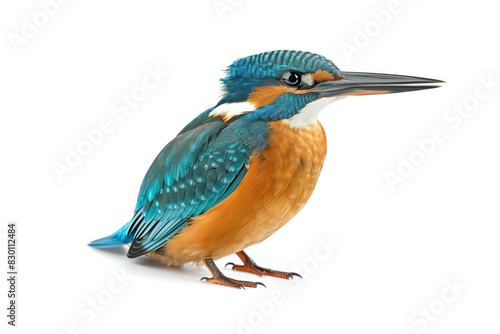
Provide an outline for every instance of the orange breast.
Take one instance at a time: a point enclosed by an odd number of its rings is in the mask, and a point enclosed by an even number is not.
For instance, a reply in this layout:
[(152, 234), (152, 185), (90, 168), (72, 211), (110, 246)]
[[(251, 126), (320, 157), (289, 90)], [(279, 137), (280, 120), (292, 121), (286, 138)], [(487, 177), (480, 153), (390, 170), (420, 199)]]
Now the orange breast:
[(198, 217), (194, 217), (184, 229), (170, 240), (160, 251), (149, 254), (168, 264), (175, 264), (189, 262), (198, 262), (207, 257), (217, 259), (244, 249), (249, 246), (264, 240), (290, 220), (306, 203), (313, 191), (320, 173), (326, 153), (326, 136), (320, 124), (297, 130), (291, 129), (284, 121), (271, 122), (272, 130), (267, 148), (252, 157), (248, 172), (234, 192), (223, 201)]

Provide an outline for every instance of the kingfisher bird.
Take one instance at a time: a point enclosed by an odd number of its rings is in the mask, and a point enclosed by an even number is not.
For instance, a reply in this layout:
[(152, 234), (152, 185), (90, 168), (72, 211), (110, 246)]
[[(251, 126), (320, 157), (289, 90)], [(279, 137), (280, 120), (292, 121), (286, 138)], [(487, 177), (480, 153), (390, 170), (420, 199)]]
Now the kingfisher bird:
[(215, 106), (203, 112), (183, 128), (172, 141), (167, 144), (152, 163), (143, 180), (133, 216), (124, 226), (109, 236), (90, 242), (90, 246), (102, 248), (130, 244), (127, 256), (131, 258), (147, 255), (168, 265), (178, 265), (186, 263), (204, 264), (213, 276), (201, 278), (208, 282), (236, 288), (255, 287), (263, 283), (233, 279), (223, 274), (213, 261), (234, 253), (241, 259), (242, 264), (228, 263), (233, 270), (288, 279), (301, 275), (296, 273), (274, 270), (259, 266), (244, 252), (247, 247), (261, 242), (278, 230), (300, 211), (312, 194), (321, 171), (327, 150), (326, 134), (317, 117), (321, 110), (339, 98), (351, 95), (366, 95), (405, 92), (439, 87), (443, 81), (412, 76), (342, 71), (330, 60), (318, 54), (292, 50), (276, 50), (238, 59), (227, 68), (225, 77), (221, 79), (223, 95)]

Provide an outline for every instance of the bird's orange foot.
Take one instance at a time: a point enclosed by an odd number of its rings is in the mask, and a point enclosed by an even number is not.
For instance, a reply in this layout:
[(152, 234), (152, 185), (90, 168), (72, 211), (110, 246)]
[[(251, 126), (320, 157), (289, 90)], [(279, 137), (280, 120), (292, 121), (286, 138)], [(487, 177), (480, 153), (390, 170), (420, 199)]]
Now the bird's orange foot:
[(230, 278), (227, 277), (223, 275), (223, 276), (216, 278), (212, 277), (212, 278), (203, 277), (201, 280), (212, 283), (231, 287), (238, 288), (250, 287), (255, 288), (259, 285), (265, 286), (263, 283), (238, 280)]
[(201, 280), (212, 283), (235, 288), (243, 289), (246, 287), (250, 287), (255, 288), (259, 285), (266, 287), (263, 283), (257, 282), (245, 281), (229, 278), (222, 274), (215, 264), (212, 259), (207, 259), (203, 261), (205, 265), (209, 270), (212, 274), (214, 276), (210, 278), (206, 277), (201, 278)]
[(255, 274), (261, 276), (270, 276), (287, 279), (292, 279), (296, 276), (302, 278), (300, 274), (293, 272), (283, 272), (261, 267), (256, 264), (244, 251), (241, 251), (236, 253), (241, 260), (243, 261), (244, 265), (237, 265), (231, 262), (227, 263), (225, 266), (232, 265), (232, 270), (247, 272)]

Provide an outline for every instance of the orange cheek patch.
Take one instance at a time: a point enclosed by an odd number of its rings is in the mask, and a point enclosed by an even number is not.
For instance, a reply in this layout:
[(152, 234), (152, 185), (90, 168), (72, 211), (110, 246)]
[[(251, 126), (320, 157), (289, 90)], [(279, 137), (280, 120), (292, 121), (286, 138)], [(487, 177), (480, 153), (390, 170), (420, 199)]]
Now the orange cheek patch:
[(316, 72), (311, 74), (311, 78), (315, 80), (317, 82), (331, 81), (335, 79), (335, 77), (330, 73), (326, 71), (322, 70), (317, 70)]
[(255, 108), (259, 108), (268, 105), (272, 103), (280, 96), (286, 93), (301, 94), (305, 94), (311, 92), (310, 90), (297, 90), (297, 88), (289, 87), (280, 85), (264, 86), (255, 87), (253, 91), (249, 96), (247, 101), (255, 106)]
[(286, 93), (293, 93), (297, 90), (294, 88), (283, 86), (260, 86), (255, 88), (251, 94), (249, 95), (248, 102), (252, 104), (257, 108), (263, 107), (272, 103), (280, 96)]

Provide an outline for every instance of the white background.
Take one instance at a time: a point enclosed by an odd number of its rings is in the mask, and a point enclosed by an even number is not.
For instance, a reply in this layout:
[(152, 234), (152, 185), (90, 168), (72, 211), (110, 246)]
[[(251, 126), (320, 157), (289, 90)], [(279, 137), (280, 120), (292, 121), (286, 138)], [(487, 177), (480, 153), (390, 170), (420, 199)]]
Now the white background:
[[(68, 1), (39, 30), (15, 48), (11, 36), (22, 36), (24, 26), (42, 11), (39, 1), (2, 2), (1, 11), (0, 109), (2, 251), (5, 255), (6, 223), (18, 222), (19, 268), (18, 327), (14, 330), (6, 325), (6, 280), (0, 286), (2, 328), (24, 333), (112, 333), (116, 332), (219, 333), (465, 333), (498, 332), (500, 307), (499, 176), (499, 83), (498, 12), (488, 0), (470, 2), (401, 0), (382, 26), (373, 15), (393, 8), (389, 1), (266, 1), (262, 0), (182, 1)], [(300, 271), (306, 279), (290, 281), (222, 270), (234, 278), (261, 280), (268, 288), (237, 290), (198, 281), (209, 272), (203, 267), (166, 268), (148, 258), (129, 260), (124, 249), (105, 251), (88, 248), (87, 242), (112, 233), (131, 217), (142, 178), (157, 153), (187, 122), (219, 100), (219, 80), (225, 67), (239, 57), (276, 49), (299, 49), (324, 54), (344, 70), (384, 72), (430, 77), (447, 81), (442, 88), (411, 93), (348, 98), (330, 106), (319, 116), (328, 135), (329, 152), (318, 186), (307, 206), (284, 228), (264, 242), (247, 250), (259, 264), (278, 269)], [(114, 127), (71, 172), (65, 173), (60, 182), (53, 169), (54, 162), (65, 163), (68, 147), (75, 149), (85, 138), (83, 132), (97, 128), (102, 120), (110, 118)], [(388, 172), (398, 173), (399, 158), (419, 157), (415, 141), (429, 139), (435, 129), (442, 129), (446, 137), (392, 192), (384, 175)], [(141, 85), (149, 67), (168, 72), (162, 83), (121, 120), (111, 105)], [(460, 123), (443, 119), (454, 107), (466, 108), (473, 110)], [(329, 254), (321, 245), (334, 241), (339, 246)], [(480, 78), (496, 82), (489, 93)], [(131, 277), (120, 283), (113, 276), (122, 272)], [(345, 53), (346, 44), (357, 48), (355, 55)], [(230, 257), (216, 261), (220, 267), (237, 257)], [(359, 32), (368, 29), (370, 35), (363, 42)], [(459, 284), (455, 293), (446, 286)], [(89, 304), (97, 299), (96, 312)], [(477, 89), (483, 98), (473, 97)]]

